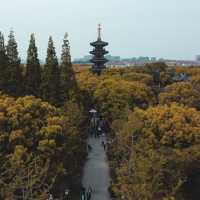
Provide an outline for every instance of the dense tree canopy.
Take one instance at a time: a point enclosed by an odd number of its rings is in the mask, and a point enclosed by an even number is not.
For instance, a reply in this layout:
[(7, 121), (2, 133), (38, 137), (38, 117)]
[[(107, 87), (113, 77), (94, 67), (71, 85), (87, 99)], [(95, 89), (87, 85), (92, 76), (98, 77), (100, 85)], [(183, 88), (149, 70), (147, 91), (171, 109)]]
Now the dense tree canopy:
[[(107, 151), (111, 168), (112, 182), (110, 190), (116, 199), (135, 200), (199, 200), (200, 164), (200, 106), (199, 102), (200, 82), (200, 72), (199, 67), (184, 68), (180, 67), (170, 67), (160, 62), (146, 65), (123, 68), (113, 68), (105, 70), (101, 76), (93, 76), (88, 67), (78, 66), (72, 66), (68, 34), (64, 37), (61, 56), (61, 62), (58, 61), (52, 37), (49, 38), (46, 61), (40, 65), (34, 34), (31, 35), (26, 64), (20, 64), (20, 59), (18, 53), (18, 45), (15, 39), (13, 30), (9, 36), (8, 43), (4, 45), (4, 37), (0, 32), (0, 179), (0, 199), (4, 200), (19, 199), (47, 199), (47, 193), (52, 192), (59, 199), (67, 186), (72, 190), (81, 184), (81, 177), (82, 167), (86, 158), (86, 142), (88, 126), (88, 110), (94, 108), (98, 110), (107, 127), (108, 146)], [(184, 74), (188, 75), (186, 80), (177, 78)], [(73, 192), (78, 194), (80, 190)]]
[[(36, 181), (34, 185), (27, 189), (26, 194), (28, 195), (34, 195), (34, 198), (38, 197), (44, 193), (50, 191), (54, 186), (54, 182), (62, 176), (68, 177), (73, 175), (75, 179), (75, 174), (78, 173), (81, 157), (84, 156), (84, 144), (77, 125), (83, 120), (82, 115), (76, 104), (71, 103), (70, 108), (66, 105), (66, 111), (63, 116), (60, 111), (46, 102), (42, 102), (41, 100), (31, 96), (15, 99), (5, 96), (0, 96), (1, 133), (0, 134), (0, 154), (2, 158), (1, 162), (3, 162), (0, 168), (0, 180), (1, 188), (0, 195), (5, 198), (7, 198), (3, 195), (10, 195), (14, 200), (16, 195), (22, 195), (23, 185), (25, 185), (28, 178), (26, 173), (28, 169), (32, 172), (30, 176), (33, 177), (33, 182)], [(37, 190), (40, 182), (42, 191)], [(4, 166), (10, 166), (4, 171), (2, 171)], [(75, 113), (79, 118), (72, 117)], [(12, 188), (14, 189), (7, 191), (7, 188)], [(35, 168), (34, 161), (37, 165), (37, 169)], [(33, 194), (29, 193), (32, 188)], [(20, 177), (20, 173), (25, 174)], [(30, 200), (30, 196), (26, 197)], [(35, 175), (37, 179), (37, 182), (35, 179)], [(45, 188), (47, 184), (49, 187)], [(21, 170), (18, 172), (15, 170)]]
[[(189, 199), (197, 200), (198, 190), (195, 182), (190, 183), (193, 173), (196, 174), (197, 181), (199, 177), (199, 171), (200, 169), (198, 160), (200, 155), (198, 150), (200, 143), (199, 137), (200, 133), (200, 125), (199, 123), (200, 113), (194, 109), (173, 104), (169, 106), (166, 105), (150, 108), (145, 111), (137, 108), (129, 117), (127, 122), (124, 124), (122, 129), (117, 129), (116, 131), (115, 144), (112, 150), (118, 162), (116, 173), (117, 177), (116, 184), (114, 184), (113, 189), (119, 196), (124, 195), (129, 200), (136, 199), (168, 199), (173, 198), (178, 200)], [(189, 187), (186, 187), (190, 184), (193, 184)]]
[(175, 102), (189, 106), (194, 107), (199, 109), (200, 108), (199, 99), (200, 96), (198, 91), (194, 86), (194, 85), (189, 82), (178, 82), (180, 83), (175, 83), (166, 87), (164, 90), (164, 92), (160, 93), (160, 97), (159, 97), (161, 105), (162, 104), (170, 104), (171, 102)]
[(97, 85), (96, 90), (94, 94), (94, 98), (99, 106), (102, 114), (109, 118), (110, 117), (112, 118), (111, 119), (120, 117), (126, 109), (131, 110), (135, 107), (138, 106), (144, 108), (148, 106), (149, 104), (153, 103), (153, 99), (152, 97), (153, 95), (150, 88), (148, 88), (145, 84), (138, 82), (129, 82), (124, 80), (110, 79), (105, 79)]

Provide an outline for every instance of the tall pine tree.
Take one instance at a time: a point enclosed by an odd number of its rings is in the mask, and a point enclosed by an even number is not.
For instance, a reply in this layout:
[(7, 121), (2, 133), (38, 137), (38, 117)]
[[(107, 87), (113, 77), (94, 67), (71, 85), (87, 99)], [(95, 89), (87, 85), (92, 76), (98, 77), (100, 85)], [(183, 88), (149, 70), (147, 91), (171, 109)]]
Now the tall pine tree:
[(42, 84), (43, 98), (51, 103), (55, 105), (60, 105), (60, 70), (58, 64), (58, 60), (56, 54), (55, 48), (54, 46), (52, 37), (49, 38), (47, 53), (46, 62), (43, 72)]
[(64, 37), (62, 48), (61, 59), (61, 96), (63, 104), (66, 100), (68, 100), (74, 96), (76, 88), (77, 88), (76, 80), (75, 79), (75, 75), (72, 66), (71, 59), (69, 42), (68, 38), (68, 34), (66, 33)]
[(33, 95), (39, 97), (40, 93), (41, 75), (41, 70), (39, 61), (38, 57), (38, 53), (37, 48), (35, 42), (35, 38), (34, 34), (31, 34), (30, 42), (27, 54), (27, 63), (25, 79), (25, 93), (28, 95)]
[(5, 44), (4, 41), (4, 37), (2, 33), (0, 31), (0, 90), (3, 92), (7, 92), (7, 78), (8, 62), (8, 58), (6, 54)]
[(23, 94), (23, 81), (22, 70), (20, 66), (20, 59), (18, 56), (18, 52), (17, 43), (15, 39), (13, 30), (11, 30), (9, 35), (7, 47), (6, 47), (8, 59), (9, 64), (8, 71), (8, 93), (11, 95), (15, 96), (19, 96)]

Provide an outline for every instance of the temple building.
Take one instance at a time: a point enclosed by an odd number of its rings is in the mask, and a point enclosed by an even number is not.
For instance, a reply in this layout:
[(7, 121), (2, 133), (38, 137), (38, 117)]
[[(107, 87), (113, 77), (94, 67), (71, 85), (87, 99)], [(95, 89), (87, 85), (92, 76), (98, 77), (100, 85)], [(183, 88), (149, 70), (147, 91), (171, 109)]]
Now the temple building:
[(109, 52), (105, 50), (105, 47), (109, 45), (107, 44), (109, 43), (102, 41), (101, 36), (101, 25), (99, 25), (98, 30), (98, 38), (96, 42), (93, 42), (89, 44), (95, 48), (89, 53), (93, 55), (93, 58), (90, 60), (93, 64), (91, 69), (94, 75), (95, 74), (100, 75), (101, 73), (106, 67), (105, 65), (108, 61), (104, 56), (109, 53)]

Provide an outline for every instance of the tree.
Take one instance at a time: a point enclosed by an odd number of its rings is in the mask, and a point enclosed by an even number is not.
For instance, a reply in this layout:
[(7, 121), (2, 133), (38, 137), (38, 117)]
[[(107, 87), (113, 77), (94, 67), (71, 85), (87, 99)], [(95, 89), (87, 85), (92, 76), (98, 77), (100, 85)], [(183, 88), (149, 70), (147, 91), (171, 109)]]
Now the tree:
[(77, 88), (77, 84), (75, 79), (75, 75), (72, 66), (71, 59), (69, 42), (68, 38), (68, 34), (66, 33), (64, 37), (62, 48), (61, 61), (61, 94), (62, 102), (64, 103), (65, 101), (70, 99), (75, 92), (74, 90), (78, 89)]
[[(81, 168), (83, 165), (86, 154), (85, 132), (83, 130), (85, 119), (81, 109), (75, 102), (68, 102), (63, 109), (63, 112), (50, 104), (32, 96), (21, 97), (16, 99), (4, 95), (0, 95), (0, 130), (1, 128), (0, 137), (0, 199), (6, 199), (7, 195), (12, 196), (7, 199), (17, 199), (16, 195), (21, 197), (25, 193), (26, 199), (32, 199), (31, 196), (35, 199), (47, 199), (38, 197), (45, 192), (49, 192), (49, 189), (59, 196), (64, 192), (65, 186), (75, 184), (80, 180)], [(73, 185), (70, 189), (74, 190)]]
[(15, 39), (13, 30), (11, 30), (9, 36), (7, 47), (6, 47), (8, 59), (9, 64), (8, 73), (8, 87), (7, 89), (9, 94), (15, 96), (19, 96), (23, 94), (23, 81), (22, 70), (20, 66), (20, 59), (18, 56), (18, 54), (17, 43)]
[(2, 33), (0, 31), (0, 90), (6, 92), (7, 86), (7, 78), (8, 62), (8, 58), (6, 54), (6, 51), (4, 41), (4, 37)]
[(146, 108), (150, 104), (151, 104), (155, 101), (154, 96), (150, 88), (144, 84), (138, 81), (134, 81), (132, 82), (119, 79), (108, 78), (99, 82), (94, 93), (94, 97), (95, 101), (98, 105), (99, 109), (104, 117), (111, 120), (123, 117), (126, 112), (126, 111), (131, 110), (135, 107), (137, 106), (142, 108)]
[(147, 73), (151, 75), (152, 75), (155, 86), (156, 85), (160, 87), (164, 87), (168, 84), (174, 83), (173, 82), (173, 77), (175, 74), (175, 70), (172, 68), (168, 67), (165, 63), (161, 62), (156, 62), (158, 63), (154, 63), (145, 65), (144, 70)]
[(195, 85), (195, 84), (193, 85), (189, 82), (178, 82), (180, 83), (175, 83), (166, 87), (162, 93), (160, 93), (159, 98), (160, 105), (161, 104), (169, 104), (173, 102), (176, 102), (180, 104), (183, 104), (190, 107), (194, 107), (198, 109), (200, 109), (199, 98), (200, 97), (199, 94), (198, 90), (194, 87)]
[(44, 67), (42, 78), (42, 90), (43, 94), (42, 95), (44, 100), (46, 100), (55, 105), (59, 105), (60, 103), (60, 70), (58, 64), (58, 62), (54, 45), (52, 37), (49, 37), (48, 47), (47, 52), (46, 63)]
[(39, 96), (40, 94), (41, 74), (41, 70), (39, 61), (38, 56), (37, 48), (35, 42), (35, 38), (34, 34), (31, 34), (31, 37), (29, 46), (28, 50), (27, 63), (25, 81), (26, 81), (25, 85), (26, 89), (25, 91), (27, 95), (30, 95)]
[(117, 152), (113, 160), (118, 163), (115, 167), (116, 182), (113, 186), (113, 189), (117, 195), (117, 197), (124, 195), (126, 199), (130, 200), (151, 199), (163, 199), (186, 200), (191, 199), (198, 200), (199, 194), (198, 184), (200, 179), (199, 173), (200, 167), (200, 155), (199, 151), (200, 145), (200, 114), (196, 109), (177, 105), (179, 104), (173, 103), (175, 104), (154, 107), (150, 107), (148, 110), (136, 109), (131, 113), (126, 121), (121, 128), (116, 129), (116, 134), (115, 143), (112, 144), (113, 152)]

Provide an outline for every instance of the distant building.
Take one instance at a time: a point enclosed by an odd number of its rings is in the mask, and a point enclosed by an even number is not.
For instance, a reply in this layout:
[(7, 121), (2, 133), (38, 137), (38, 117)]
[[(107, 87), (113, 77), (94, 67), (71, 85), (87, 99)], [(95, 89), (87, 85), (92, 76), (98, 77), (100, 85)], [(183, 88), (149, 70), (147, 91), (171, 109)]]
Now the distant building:
[(110, 61), (121, 61), (121, 57), (120, 56), (116, 56), (108, 55), (104, 57)]
[(79, 64), (87, 64), (91, 63), (90, 60), (92, 59), (92, 55), (87, 55), (82, 58), (75, 58), (73, 62), (76, 64), (76, 63)]
[[(149, 63), (162, 62), (166, 63), (169, 66), (180, 66), (185, 67), (196, 66), (200, 65), (200, 55), (196, 56), (196, 60), (175, 60), (160, 58), (153, 57), (143, 56), (128, 58), (122, 58), (119, 56), (106, 55), (105, 58), (110, 61), (106, 64), (109, 67), (121, 67), (138, 66), (142, 66)], [(91, 56), (85, 56), (82, 58), (76, 59), (75, 58), (74, 63), (83, 64), (91, 64), (90, 62)]]
[(150, 61), (151, 59), (151, 62), (156, 62), (157, 60), (157, 58), (155, 57), (151, 57)]

